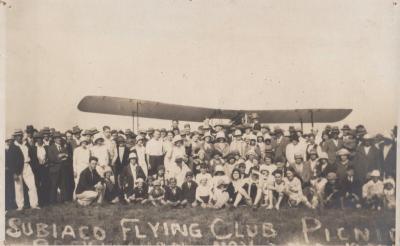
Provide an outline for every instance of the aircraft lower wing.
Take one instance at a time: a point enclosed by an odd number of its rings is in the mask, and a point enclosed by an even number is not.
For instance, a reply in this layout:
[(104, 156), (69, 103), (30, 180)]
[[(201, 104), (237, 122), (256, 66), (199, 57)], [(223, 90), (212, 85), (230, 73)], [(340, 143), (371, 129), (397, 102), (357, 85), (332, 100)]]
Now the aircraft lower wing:
[(301, 122), (305, 123), (316, 122), (326, 123), (331, 122), (336, 122), (342, 120), (352, 112), (352, 109), (304, 109), (282, 110), (235, 110), (217, 109), (189, 106), (170, 104), (143, 100), (104, 96), (86, 96), (78, 103), (78, 109), (84, 112), (98, 113), (129, 116), (137, 116), (147, 118), (152, 118), (168, 120), (175, 119), (185, 121), (202, 122), (205, 118), (228, 119), (232, 119), (247, 113), (254, 113), (258, 114), (260, 123), (297, 123)]

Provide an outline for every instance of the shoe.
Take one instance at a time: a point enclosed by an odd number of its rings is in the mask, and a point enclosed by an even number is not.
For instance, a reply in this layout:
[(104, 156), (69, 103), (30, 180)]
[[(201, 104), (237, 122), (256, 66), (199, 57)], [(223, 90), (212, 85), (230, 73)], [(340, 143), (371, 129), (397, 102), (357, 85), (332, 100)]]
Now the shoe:
[(34, 207), (32, 207), (32, 209), (36, 209), (40, 210), (40, 207), (38, 206)]
[(24, 208), (18, 208), (15, 210), (20, 211), (24, 210), (22, 209)]

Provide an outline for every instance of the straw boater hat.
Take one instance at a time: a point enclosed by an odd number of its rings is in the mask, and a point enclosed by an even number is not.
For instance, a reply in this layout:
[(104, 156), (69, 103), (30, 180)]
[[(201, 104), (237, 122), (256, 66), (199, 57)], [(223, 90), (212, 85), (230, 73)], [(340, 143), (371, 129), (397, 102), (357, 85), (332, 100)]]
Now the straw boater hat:
[(220, 139), (221, 138), (226, 140), (226, 137), (224, 132), (222, 131), (218, 132), (216, 135), (216, 139)]
[(74, 126), (72, 129), (72, 133), (75, 134), (81, 133), (82, 131), (83, 130), (78, 127), (80, 126)]
[(319, 159), (324, 159), (328, 160), (328, 156), (326, 152), (321, 152), (319, 156)]
[(13, 135), (8, 135), (8, 137), (6, 137), (5, 142), (12, 141), (14, 141), (14, 139)]
[(37, 132), (36, 131), (33, 135), (33, 139), (38, 139), (38, 138), (42, 139), (43, 138), (42, 134), (41, 134)]
[(23, 133), (22, 129), (16, 129), (13, 134), (14, 138), (16, 136), (22, 136), (23, 134)]
[(57, 131), (58, 132), (54, 132), (52, 135), (54, 139), (58, 138), (62, 138), (62, 137), (61, 133)]
[(98, 129), (94, 127), (90, 129), (90, 130), (91, 135), (95, 135), (100, 132), (97, 130)]
[(364, 140), (372, 140), (373, 139), (372, 135), (368, 134), (365, 134), (363, 137)]
[(94, 143), (97, 143), (98, 140), (103, 140), (104, 142), (104, 139), (102, 135), (100, 134), (98, 134), (94, 136)]
[(370, 177), (380, 177), (380, 171), (375, 169), (376, 170), (374, 170), (370, 173)]
[(346, 155), (350, 155), (350, 153), (347, 149), (343, 148), (338, 151), (337, 152), (338, 157), (339, 156)]

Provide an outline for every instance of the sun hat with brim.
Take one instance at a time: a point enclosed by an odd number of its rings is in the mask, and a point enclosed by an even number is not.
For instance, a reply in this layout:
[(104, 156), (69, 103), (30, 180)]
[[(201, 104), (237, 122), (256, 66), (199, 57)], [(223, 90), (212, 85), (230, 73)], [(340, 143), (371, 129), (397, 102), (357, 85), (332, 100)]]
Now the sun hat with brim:
[(103, 140), (104, 142), (104, 137), (101, 135), (96, 135), (94, 138), (94, 143), (96, 143), (100, 140)]
[(309, 152), (309, 155), (318, 155), (318, 153), (316, 149), (312, 148)]
[(132, 159), (137, 159), (137, 155), (134, 153), (130, 153), (128, 158), (129, 160)]
[(222, 139), (220, 138), (225, 139), (226, 139), (225, 133), (221, 131), (216, 134), (216, 139)]
[(369, 134), (365, 134), (363, 137), (364, 140), (372, 140), (373, 138), (373, 136)]
[(264, 140), (271, 140), (272, 138), (270, 134), (266, 133), (265, 135), (264, 133)]
[(350, 153), (347, 149), (343, 148), (338, 151), (337, 152), (338, 157), (339, 156), (346, 155), (350, 155)]
[(16, 129), (13, 134), (14, 136), (18, 136), (23, 135), (23, 133), (22, 129)]
[(372, 172), (371, 170), (370, 177), (380, 177), (380, 171), (378, 170), (373, 170)]
[(113, 174), (113, 172), (110, 166), (106, 166), (104, 170), (104, 174), (109, 173)]
[(49, 127), (45, 127), (40, 130), (42, 133), (43, 134), (50, 134), (51, 132)]
[(72, 133), (75, 134), (81, 133), (82, 131), (83, 130), (78, 127), (80, 126), (74, 126), (72, 129)]
[(140, 135), (139, 134), (136, 138), (136, 141), (144, 140), (144, 137)]
[(260, 138), (264, 138), (264, 136), (262, 132), (258, 132), (256, 136), (257, 138), (262, 137)]
[(257, 157), (258, 156), (254, 150), (252, 149), (250, 150), (246, 153), (246, 157), (252, 156)]
[(319, 156), (319, 159), (324, 159), (328, 160), (328, 156), (326, 152), (321, 152)]
[(222, 165), (216, 165), (214, 171), (214, 173), (220, 172), (224, 172), (224, 169)]
[(154, 180), (153, 183), (154, 186), (161, 186), (161, 181), (159, 180)]
[(82, 134), (82, 136), (85, 136), (92, 135), (90, 130), (84, 130)]
[(329, 172), (326, 177), (328, 180), (336, 180), (337, 178), (337, 174), (333, 172)]

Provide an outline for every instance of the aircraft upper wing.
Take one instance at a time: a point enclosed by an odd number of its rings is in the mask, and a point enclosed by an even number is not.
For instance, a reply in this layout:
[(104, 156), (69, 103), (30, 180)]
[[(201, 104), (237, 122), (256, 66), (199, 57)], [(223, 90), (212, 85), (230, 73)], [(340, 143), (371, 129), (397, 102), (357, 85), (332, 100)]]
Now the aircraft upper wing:
[(232, 119), (239, 116), (243, 116), (246, 113), (257, 113), (259, 117), (259, 121), (263, 123), (293, 123), (304, 122), (302, 123), (319, 122), (323, 123), (332, 122), (336, 122), (342, 120), (349, 115), (352, 111), (351, 109), (304, 109), (282, 110), (235, 110), (217, 109), (171, 104), (143, 100), (103, 96), (86, 96), (78, 103), (78, 109), (84, 112), (88, 112), (130, 116), (137, 116), (147, 118), (154, 118), (168, 120), (175, 119), (185, 121), (201, 122), (206, 118)]

